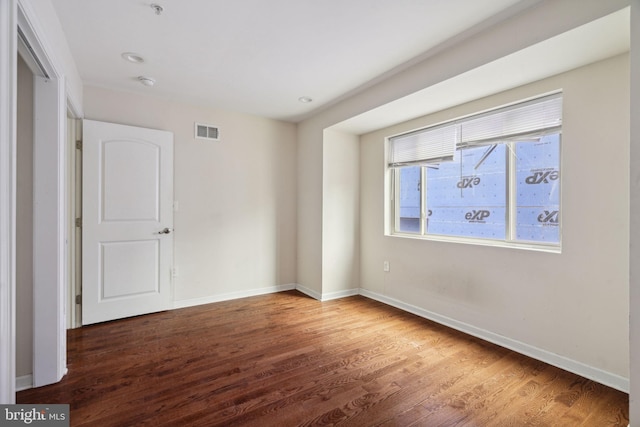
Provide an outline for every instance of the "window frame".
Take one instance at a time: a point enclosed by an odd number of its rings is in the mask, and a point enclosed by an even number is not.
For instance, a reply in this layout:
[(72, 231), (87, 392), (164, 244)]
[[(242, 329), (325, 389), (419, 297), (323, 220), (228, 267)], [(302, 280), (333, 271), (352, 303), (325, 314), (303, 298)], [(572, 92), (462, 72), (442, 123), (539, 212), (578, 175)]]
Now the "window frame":
[[(505, 240), (497, 239), (431, 234), (426, 233), (426, 211), (427, 171), (428, 165), (416, 165), (420, 170), (420, 206), (419, 231), (415, 233), (400, 230), (400, 172), (402, 168), (390, 166), (388, 159), (390, 151), (391, 140), (397, 136), (412, 133), (453, 122), (490, 114), (505, 107), (497, 108), (426, 127), (412, 131), (386, 137), (384, 146), (385, 150), (385, 170), (386, 174), (385, 197), (386, 212), (385, 229), (385, 235), (394, 237), (485, 246), (513, 248), (554, 253), (562, 253), (562, 181), (563, 177), (562, 168), (563, 149), (562, 138), (562, 127), (550, 134), (558, 134), (558, 144), (559, 184), (558, 243), (527, 241), (516, 240), (517, 232), (517, 169), (516, 144), (529, 138), (516, 138), (506, 137), (496, 143), (506, 144), (505, 175), (506, 184), (505, 229)], [(510, 104), (506, 107), (517, 106), (550, 96), (556, 96), (563, 97), (562, 91), (558, 91)], [(459, 145), (455, 147), (456, 152), (469, 146)]]

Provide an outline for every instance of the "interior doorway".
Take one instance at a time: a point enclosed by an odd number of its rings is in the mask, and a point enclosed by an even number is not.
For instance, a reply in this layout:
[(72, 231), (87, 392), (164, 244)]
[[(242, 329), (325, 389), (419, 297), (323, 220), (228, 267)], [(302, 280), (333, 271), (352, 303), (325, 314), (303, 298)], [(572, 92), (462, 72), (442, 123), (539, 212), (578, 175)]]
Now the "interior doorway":
[(14, 313), (14, 324), (18, 335), (12, 350), (17, 361), (13, 375), (16, 380), (16, 389), (42, 386), (59, 381), (66, 372), (66, 329), (68, 325), (69, 301), (68, 285), (70, 276), (70, 213), (69, 148), (67, 144), (67, 100), (65, 78), (60, 69), (50, 62), (52, 55), (46, 53), (32, 24), (34, 19), (28, 19), (23, 8), (17, 8), (16, 44), (12, 51), (21, 73), (21, 85), (15, 90), (22, 109), (15, 115), (21, 126), (16, 158), (16, 193), (19, 204), (16, 208), (16, 267), (20, 269), (15, 284), (16, 301), (19, 306)]
[(16, 350), (16, 386), (18, 390), (29, 387), (32, 383), (33, 363), (33, 215), (33, 86), (34, 74), (21, 55), (18, 55), (17, 78), (16, 151)]

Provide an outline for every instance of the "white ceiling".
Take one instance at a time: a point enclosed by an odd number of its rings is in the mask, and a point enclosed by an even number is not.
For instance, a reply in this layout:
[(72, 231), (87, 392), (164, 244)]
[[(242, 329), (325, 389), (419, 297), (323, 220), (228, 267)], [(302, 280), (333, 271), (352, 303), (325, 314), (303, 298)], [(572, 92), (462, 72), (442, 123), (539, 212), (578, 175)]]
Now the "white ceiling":
[[(436, 46), (461, 34), (468, 34), (482, 24), (506, 17), (539, 0), (195, 0), (52, 0), (84, 84), (129, 91), (148, 93), (176, 100), (284, 120), (297, 121), (363, 87), (380, 77), (401, 69)], [(123, 52), (135, 52), (146, 58), (143, 64), (128, 63), (120, 57)], [(141, 75), (152, 77), (158, 81), (153, 88), (142, 86), (136, 79)], [(149, 5), (154, 2), (164, 7), (164, 12), (158, 16)], [(304, 95), (313, 98), (313, 103), (303, 104), (297, 100)]]
[(630, 10), (629, 7), (596, 20), (454, 77), (334, 125), (332, 128), (355, 134), (362, 134), (414, 118), (419, 117), (545, 78), (629, 51), (630, 45)]

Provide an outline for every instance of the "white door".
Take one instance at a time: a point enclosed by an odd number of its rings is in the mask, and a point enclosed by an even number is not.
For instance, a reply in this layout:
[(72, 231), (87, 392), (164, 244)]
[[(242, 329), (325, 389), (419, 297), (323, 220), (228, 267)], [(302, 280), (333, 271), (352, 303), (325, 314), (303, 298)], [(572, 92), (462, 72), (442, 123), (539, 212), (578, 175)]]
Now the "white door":
[(165, 310), (171, 307), (171, 280), (173, 241), (173, 137), (171, 132), (83, 120), (83, 166), (82, 267), (82, 321), (83, 325)]

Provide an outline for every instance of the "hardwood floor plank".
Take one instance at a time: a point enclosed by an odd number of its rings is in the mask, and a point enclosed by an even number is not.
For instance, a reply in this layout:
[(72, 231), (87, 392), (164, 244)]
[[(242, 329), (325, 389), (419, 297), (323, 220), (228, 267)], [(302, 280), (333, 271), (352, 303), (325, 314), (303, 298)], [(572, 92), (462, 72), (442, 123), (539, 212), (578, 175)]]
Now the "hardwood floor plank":
[(626, 426), (628, 422), (628, 395), (383, 304), (360, 296), (325, 302), (319, 302), (293, 291), (134, 317), (68, 331), (68, 373), (61, 383), (18, 393), (18, 403), (70, 403), (72, 426), (304, 426), (525, 426)]

